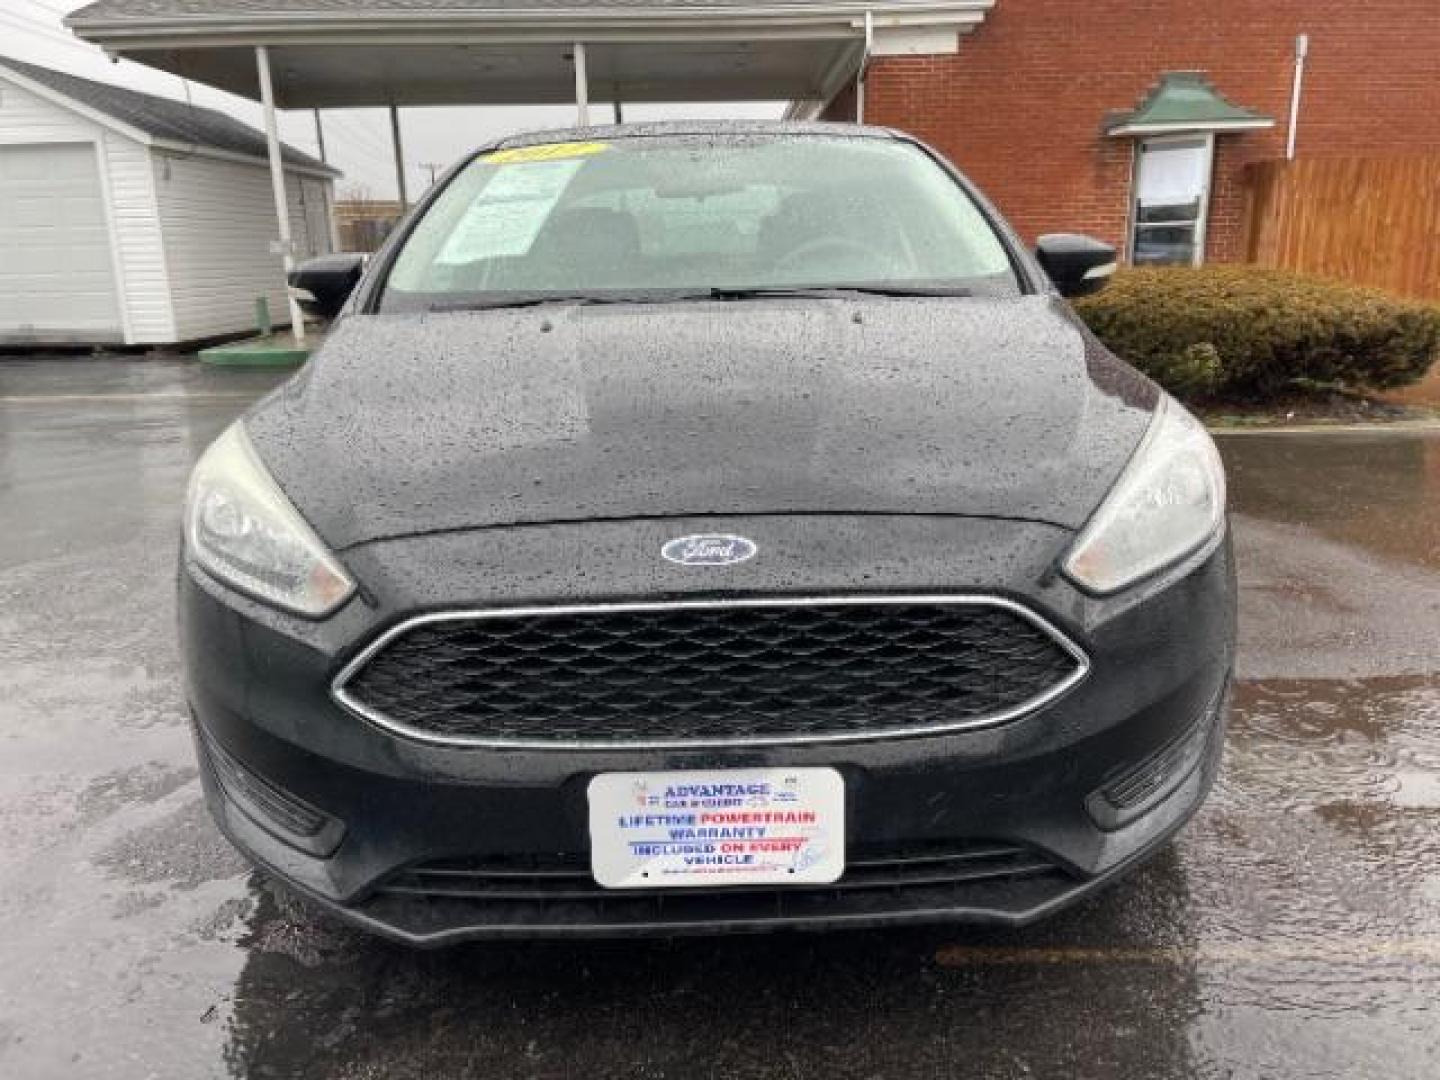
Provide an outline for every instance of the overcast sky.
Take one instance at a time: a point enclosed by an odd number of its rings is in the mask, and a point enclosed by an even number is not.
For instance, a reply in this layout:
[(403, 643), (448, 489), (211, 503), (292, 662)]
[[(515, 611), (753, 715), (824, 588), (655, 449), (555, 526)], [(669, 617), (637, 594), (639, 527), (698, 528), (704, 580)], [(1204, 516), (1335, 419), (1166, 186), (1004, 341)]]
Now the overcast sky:
[[(112, 62), (98, 49), (78, 40), (62, 24), (63, 15), (84, 5), (83, 0), (0, 0), (0, 54), (100, 81), (183, 100), (187, 94), (184, 80), (130, 61)], [(469, 149), (492, 138), (517, 131), (572, 125), (576, 114), (570, 106), (507, 107), (413, 108), (401, 110), (409, 189), (412, 199), (429, 183), (430, 171), (425, 164), (448, 165)], [(346, 174), (338, 190), (362, 189), (372, 197), (391, 198), (396, 189), (388, 119), (385, 109), (328, 110), (323, 114), (329, 161)], [(779, 117), (784, 103), (748, 103), (721, 105), (634, 105), (625, 107), (626, 121), (686, 117)], [(198, 84), (190, 84), (194, 103), (221, 109), (259, 128), (262, 122), (259, 104)], [(312, 114), (305, 112), (281, 113), (281, 136), (286, 142), (313, 154), (318, 153)], [(608, 121), (609, 106), (591, 109), (593, 119)]]

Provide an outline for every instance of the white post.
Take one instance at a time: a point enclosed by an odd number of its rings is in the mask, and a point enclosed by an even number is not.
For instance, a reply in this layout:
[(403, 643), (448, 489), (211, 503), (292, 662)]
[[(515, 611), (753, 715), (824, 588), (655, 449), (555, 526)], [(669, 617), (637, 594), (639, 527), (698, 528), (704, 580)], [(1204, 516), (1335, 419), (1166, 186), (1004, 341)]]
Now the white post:
[(398, 107), (392, 104), (389, 108), (394, 156), (396, 172), (398, 196), (402, 213), (408, 209), (408, 199), (403, 146)]
[(1294, 71), (1287, 140), (1287, 160), (1294, 161), (1296, 154), (1297, 131), (1304, 74), (1309, 45), (1309, 34), (1301, 34), (1296, 39)]
[(588, 80), (585, 45), (578, 41), (573, 47), (576, 104), (577, 108), (577, 125), (583, 127), (589, 125), (588, 106)]
[(304, 317), (289, 284), (289, 275), (294, 266), (293, 245), (286, 188), (286, 181), (279, 139), (270, 64), (267, 46), (256, 46), (256, 57), (264, 117), (268, 157), (279, 231), (279, 244), (286, 281), (286, 293), (292, 330), (297, 344), (303, 344), (305, 339)]
[(340, 249), (340, 237), (333, 196), (333, 181), (327, 180), (322, 183), (321, 187), (326, 214), (329, 236), (329, 253), (338, 253)]
[(855, 123), (864, 124), (865, 93), (867, 73), (873, 47), (874, 32), (872, 11), (868, 8), (864, 14), (864, 31), (865, 37), (863, 54), (856, 78), (856, 86)]
[(328, 163), (324, 132), (320, 109), (316, 108), (312, 110), (315, 128), (319, 159), (323, 163)]
[[(325, 181), (320, 184), (322, 204), (325, 212), (328, 229), (329, 245), (326, 253), (335, 253), (339, 251), (339, 236), (331, 194), (331, 182)], [(324, 164), (328, 164), (328, 158), (321, 112), (318, 107), (312, 110), (315, 128), (319, 159)]]

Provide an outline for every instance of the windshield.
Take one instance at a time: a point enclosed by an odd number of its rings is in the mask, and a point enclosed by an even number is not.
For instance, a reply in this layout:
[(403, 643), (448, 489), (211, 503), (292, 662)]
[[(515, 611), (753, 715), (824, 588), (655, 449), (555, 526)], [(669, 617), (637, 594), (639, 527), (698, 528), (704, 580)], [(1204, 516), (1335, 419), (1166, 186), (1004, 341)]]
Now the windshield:
[(960, 185), (920, 148), (903, 141), (865, 136), (657, 136), (539, 145), (480, 154), (456, 175), (413, 230), (393, 264), (380, 302), (383, 310), (431, 309), (548, 295), (605, 298), (624, 294), (833, 288), (936, 289), (1007, 295), (1020, 291), (1007, 251), (989, 222)]

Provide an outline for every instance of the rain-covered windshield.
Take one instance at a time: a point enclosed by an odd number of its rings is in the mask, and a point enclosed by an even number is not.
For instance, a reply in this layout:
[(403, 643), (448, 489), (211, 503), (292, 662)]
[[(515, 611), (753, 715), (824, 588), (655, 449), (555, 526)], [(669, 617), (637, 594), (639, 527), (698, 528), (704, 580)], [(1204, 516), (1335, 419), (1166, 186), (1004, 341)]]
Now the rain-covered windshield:
[(872, 137), (730, 135), (633, 138), (530, 146), (481, 154), (456, 175), (419, 222), (392, 267), (381, 302), (384, 309), (443, 308), (550, 296), (612, 298), (633, 294), (668, 295), (725, 291), (845, 288), (1012, 294), (1020, 291), (1009, 257), (989, 222), (961, 187), (921, 149), (904, 141)]

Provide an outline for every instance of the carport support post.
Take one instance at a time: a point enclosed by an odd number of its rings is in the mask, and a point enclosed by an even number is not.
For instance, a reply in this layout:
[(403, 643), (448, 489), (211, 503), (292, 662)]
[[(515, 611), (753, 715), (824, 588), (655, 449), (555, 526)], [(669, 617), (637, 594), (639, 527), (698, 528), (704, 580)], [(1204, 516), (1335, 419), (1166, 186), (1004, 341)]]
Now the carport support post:
[(286, 280), (286, 292), (292, 331), (297, 344), (303, 344), (305, 339), (304, 321), (298, 302), (289, 287), (289, 275), (294, 266), (293, 245), (282, 155), (280, 145), (268, 48), (262, 45), (256, 47), (257, 67), (263, 108), (268, 157), (278, 223), (282, 262)]
[(396, 173), (398, 197), (402, 214), (408, 209), (408, 198), (403, 145), (398, 108), (395, 104), (390, 104), (389, 109)]
[(320, 108), (312, 109), (315, 128), (319, 159), (324, 164), (328, 164), (328, 159)]
[(855, 123), (864, 124), (864, 119), (867, 75), (873, 49), (874, 37), (873, 12), (868, 8), (864, 14), (864, 43), (862, 55), (855, 82)]
[(589, 125), (588, 105), (589, 101), (586, 49), (583, 42), (576, 42), (573, 47), (575, 91), (577, 110), (577, 126), (584, 127)]

